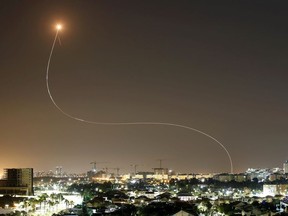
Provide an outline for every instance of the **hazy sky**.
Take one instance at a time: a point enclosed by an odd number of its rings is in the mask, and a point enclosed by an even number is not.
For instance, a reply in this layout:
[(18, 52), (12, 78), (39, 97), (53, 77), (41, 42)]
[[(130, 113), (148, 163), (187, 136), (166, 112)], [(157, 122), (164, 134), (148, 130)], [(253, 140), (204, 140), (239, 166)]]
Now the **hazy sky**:
[(189, 130), (166, 126), (105, 126), (82, 123), (68, 118), (55, 108), (48, 95), (45, 81), (47, 60), (55, 34), (54, 25), (59, 21), (65, 26), (60, 34), (62, 45), (56, 44), (50, 70), (50, 88), (55, 100), (61, 108), (71, 115), (92, 121), (113, 122), (153, 121), (181, 124), (201, 130), (215, 137), (225, 145), (231, 154), (236, 172), (242, 172), (251, 167), (282, 167), (282, 163), (288, 159), (288, 27), (287, 1), (244, 0), (210, 1), (177, 0), (113, 1), (106, 0), (80, 1), (31, 1), (1, 0), (0, 5), (0, 24), (1, 28), (0, 43), (0, 95), (1, 99), (0, 126), (0, 172), (7, 167), (32, 167), (36, 170), (49, 170), (61, 165), (66, 172), (84, 172), (91, 168), (90, 161), (105, 162), (98, 167), (121, 168), (120, 172), (132, 170), (130, 164), (138, 164), (138, 170), (151, 170), (159, 165), (158, 159), (163, 159), (162, 165), (180, 172), (230, 172), (229, 159), (221, 147), (211, 139)]

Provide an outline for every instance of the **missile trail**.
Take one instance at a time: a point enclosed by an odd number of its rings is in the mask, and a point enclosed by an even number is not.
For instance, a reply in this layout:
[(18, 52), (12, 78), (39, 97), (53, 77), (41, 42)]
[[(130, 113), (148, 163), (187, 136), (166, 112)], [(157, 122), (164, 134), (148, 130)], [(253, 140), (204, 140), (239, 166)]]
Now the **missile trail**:
[(54, 105), (61, 113), (70, 118), (78, 121), (83, 122), (90, 124), (101, 125), (109, 125), (113, 126), (128, 125), (160, 125), (165, 126), (176, 127), (185, 129), (193, 131), (201, 134), (213, 140), (214, 141), (224, 150), (228, 157), (230, 164), (230, 171), (233, 175), (233, 162), (230, 154), (226, 147), (219, 141), (214, 137), (200, 130), (187, 126), (179, 124), (164, 122), (152, 122), (154, 121), (148, 122), (140, 122), (142, 121), (136, 122), (104, 122), (92, 121), (79, 118), (71, 115), (67, 113), (58, 106), (53, 97), (50, 90), (49, 83), (49, 72), (51, 61), (51, 59), (53, 55), (55, 44), (57, 40), (59, 32), (60, 31), (62, 27), (61, 25), (57, 25), (56, 28), (57, 29), (55, 37), (51, 48), (50, 53), (47, 64), (46, 73), (46, 85), (49, 97)]

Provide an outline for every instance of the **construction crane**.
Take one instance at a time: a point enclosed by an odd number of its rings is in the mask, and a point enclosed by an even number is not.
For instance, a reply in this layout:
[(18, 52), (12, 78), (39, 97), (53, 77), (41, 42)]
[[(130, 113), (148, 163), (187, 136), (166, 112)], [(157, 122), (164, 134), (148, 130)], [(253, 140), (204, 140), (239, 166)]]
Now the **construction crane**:
[(133, 165), (129, 165), (134, 168), (134, 175), (136, 175), (136, 170), (139, 165), (135, 164), (131, 164)]
[(159, 168), (162, 169), (162, 161), (167, 159), (158, 159), (155, 161), (159, 161)]
[(162, 166), (162, 161), (166, 159), (159, 159), (156, 161), (159, 161), (159, 167), (155, 168), (153, 168), (154, 170), (154, 174), (159, 174), (163, 175), (164, 174), (167, 172), (165, 167), (164, 169)]

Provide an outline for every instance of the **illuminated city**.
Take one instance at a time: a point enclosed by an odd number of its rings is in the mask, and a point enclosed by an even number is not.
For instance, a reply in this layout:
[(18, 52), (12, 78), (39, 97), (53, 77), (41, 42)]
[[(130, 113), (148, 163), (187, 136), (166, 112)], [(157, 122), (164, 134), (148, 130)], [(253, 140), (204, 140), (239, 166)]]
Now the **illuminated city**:
[(114, 216), (224, 216), (228, 215), (257, 216), (288, 215), (288, 69), (287, 59), (288, 41), (287, 14), (288, 2), (267, 0), (256, 1), (232, 0), (209, 0), (205, 1), (187, 0), (104, 1), (54, 0), (45, 1), (27, 0), (2, 0), (0, 4), (1, 41), (0, 88), (1, 101), (0, 124), (0, 215), (21, 216), (86, 216), (101, 215)]
[[(228, 173), (208, 173), (204, 174), (186, 173), (178, 173), (162, 166), (162, 160), (159, 167), (152, 169), (155, 171), (137, 171), (136, 166), (132, 166), (134, 172), (121, 174), (119, 168), (96, 168), (96, 162), (91, 162), (91, 170), (82, 174), (70, 174), (65, 172), (62, 166), (57, 166), (54, 170), (33, 172), (32, 168), (5, 169), (5, 178), (1, 182), (0, 192), (4, 195), (0, 202), (4, 212), (13, 212), (31, 215), (179, 215), (183, 214), (190, 215), (274, 215), (286, 212), (288, 204), (286, 197), (288, 190), (288, 160), (283, 164), (283, 168), (249, 168), (243, 173), (234, 174)], [(17, 185), (14, 176), (18, 176)], [(15, 194), (11, 198), (9, 194)], [(4, 201), (6, 195), (6, 203)]]

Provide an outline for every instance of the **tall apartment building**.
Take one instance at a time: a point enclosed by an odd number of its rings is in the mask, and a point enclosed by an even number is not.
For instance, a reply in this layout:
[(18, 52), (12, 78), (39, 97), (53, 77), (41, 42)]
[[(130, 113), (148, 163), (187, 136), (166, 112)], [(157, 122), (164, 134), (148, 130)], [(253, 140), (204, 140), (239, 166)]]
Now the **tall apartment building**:
[(31, 168), (6, 168), (8, 169), (4, 169), (4, 178), (1, 182), (0, 187), (0, 193), (5, 194), (18, 194), (33, 195), (33, 169)]

